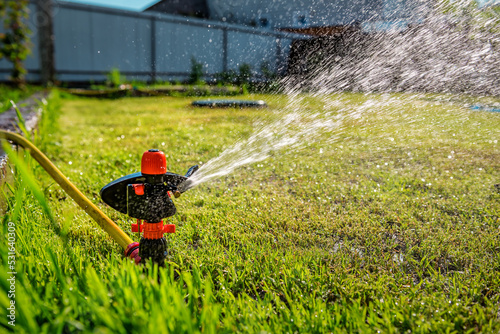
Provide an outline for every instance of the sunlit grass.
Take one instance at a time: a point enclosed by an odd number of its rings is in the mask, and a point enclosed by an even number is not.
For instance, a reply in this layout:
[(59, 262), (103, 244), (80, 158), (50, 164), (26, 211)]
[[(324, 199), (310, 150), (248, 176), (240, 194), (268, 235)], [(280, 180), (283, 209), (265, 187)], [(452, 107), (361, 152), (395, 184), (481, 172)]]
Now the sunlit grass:
[[(4, 228), (18, 205), (16, 220), (18, 264), (17, 298), (18, 314), (16, 329), (27, 333), (89, 331), (121, 333), (130, 332), (287, 332), (423, 332), (469, 331), (497, 332), (500, 289), (499, 191), (493, 186), (500, 182), (500, 114), (469, 111), (462, 103), (446, 98), (436, 101), (436, 96), (339, 94), (324, 98), (307, 97), (305, 107), (315, 113), (366, 105), (375, 100), (380, 108), (362, 114), (360, 118), (348, 119), (339, 129), (324, 133), (297, 150), (274, 152), (269, 159), (241, 168), (234, 173), (191, 190), (175, 201), (179, 212), (169, 220), (177, 226), (177, 234), (167, 236), (170, 242), (167, 268), (160, 269), (161, 285), (155, 272), (131, 265), (121, 256), (122, 251), (34, 162), (30, 162), (59, 225), (52, 225), (28, 190), (19, 205), (10, 194), (11, 210), (4, 218)], [(195, 109), (187, 98), (62, 99), (60, 120), (44, 128), (42, 147), (63, 173), (128, 233), (131, 220), (104, 205), (97, 194), (102, 186), (119, 177), (139, 170), (141, 154), (149, 148), (159, 148), (166, 152), (169, 171), (184, 173), (190, 165), (207, 162), (239, 139), (248, 137), (256, 123), (278, 118), (290, 101), (286, 96), (244, 96), (267, 101), (271, 109)], [(6, 270), (2, 270), (0, 285), (6, 293)], [(4, 269), (6, 243), (3, 239), (0, 246)], [(0, 300), (4, 312), (8, 301), (3, 294)], [(19, 179), (17, 193), (27, 185)], [(4, 313), (1, 324), (9, 329)]]

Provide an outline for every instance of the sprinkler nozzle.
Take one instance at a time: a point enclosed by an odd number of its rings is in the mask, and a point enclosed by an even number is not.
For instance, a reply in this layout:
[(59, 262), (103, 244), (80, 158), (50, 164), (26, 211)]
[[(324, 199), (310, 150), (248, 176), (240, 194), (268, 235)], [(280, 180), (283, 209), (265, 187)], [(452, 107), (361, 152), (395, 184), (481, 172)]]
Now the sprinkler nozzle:
[(181, 192), (177, 190), (175, 192), (174, 190), (174, 194), (173, 192), (175, 198), (179, 198), (181, 196)]

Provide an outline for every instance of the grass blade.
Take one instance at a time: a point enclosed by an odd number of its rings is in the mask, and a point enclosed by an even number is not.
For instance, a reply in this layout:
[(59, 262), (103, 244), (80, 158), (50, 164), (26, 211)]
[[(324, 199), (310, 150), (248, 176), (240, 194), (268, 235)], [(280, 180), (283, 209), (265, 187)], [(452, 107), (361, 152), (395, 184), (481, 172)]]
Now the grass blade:
[(29, 133), (26, 127), (26, 123), (22, 114), (16, 104), (11, 100), (12, 101), (10, 101), (14, 108), (16, 112), (18, 119), (18, 120), (17, 124), (23, 133), (26, 138), (29, 138)]
[(16, 166), (17, 170), (23, 179), (23, 183), (29, 188), (45, 213), (52, 223), (55, 223), (55, 219), (42, 191), (38, 185), (34, 176), (31, 172), (27, 166), (18, 156), (12, 149), (9, 144), (3, 143), (3, 149), (8, 155), (14, 165)]

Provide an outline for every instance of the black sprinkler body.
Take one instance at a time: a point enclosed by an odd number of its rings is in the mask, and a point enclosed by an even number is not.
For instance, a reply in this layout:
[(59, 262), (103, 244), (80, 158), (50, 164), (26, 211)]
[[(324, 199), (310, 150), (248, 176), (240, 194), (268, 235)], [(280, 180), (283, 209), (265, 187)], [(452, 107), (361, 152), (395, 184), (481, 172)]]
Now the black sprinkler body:
[(163, 266), (167, 253), (167, 243), (163, 233), (175, 233), (175, 225), (171, 224), (164, 225), (163, 219), (172, 216), (176, 213), (176, 208), (171, 198), (172, 193), (178, 198), (184, 190), (181, 186), (192, 175), (198, 170), (198, 166), (192, 166), (184, 176), (172, 173), (166, 171), (166, 158), (164, 153), (155, 149), (144, 152), (141, 163), (141, 172), (128, 175), (120, 178), (103, 187), (100, 192), (101, 197), (104, 202), (116, 210), (137, 219), (137, 224), (132, 224), (132, 232), (143, 232), (140, 242), (131, 244), (126, 248), (125, 255), (135, 260), (136, 263), (143, 262), (149, 259)]

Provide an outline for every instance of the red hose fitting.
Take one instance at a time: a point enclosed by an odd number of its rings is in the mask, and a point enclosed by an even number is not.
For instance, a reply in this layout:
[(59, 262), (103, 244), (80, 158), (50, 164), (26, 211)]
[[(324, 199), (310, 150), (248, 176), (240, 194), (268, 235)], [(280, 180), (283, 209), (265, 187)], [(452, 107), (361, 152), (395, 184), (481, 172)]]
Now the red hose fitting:
[(138, 263), (142, 260), (141, 259), (139, 255), (139, 248), (140, 244), (137, 242), (135, 242), (128, 245), (125, 251), (125, 256), (130, 258), (130, 259), (134, 260), (135, 264), (140, 264)]

